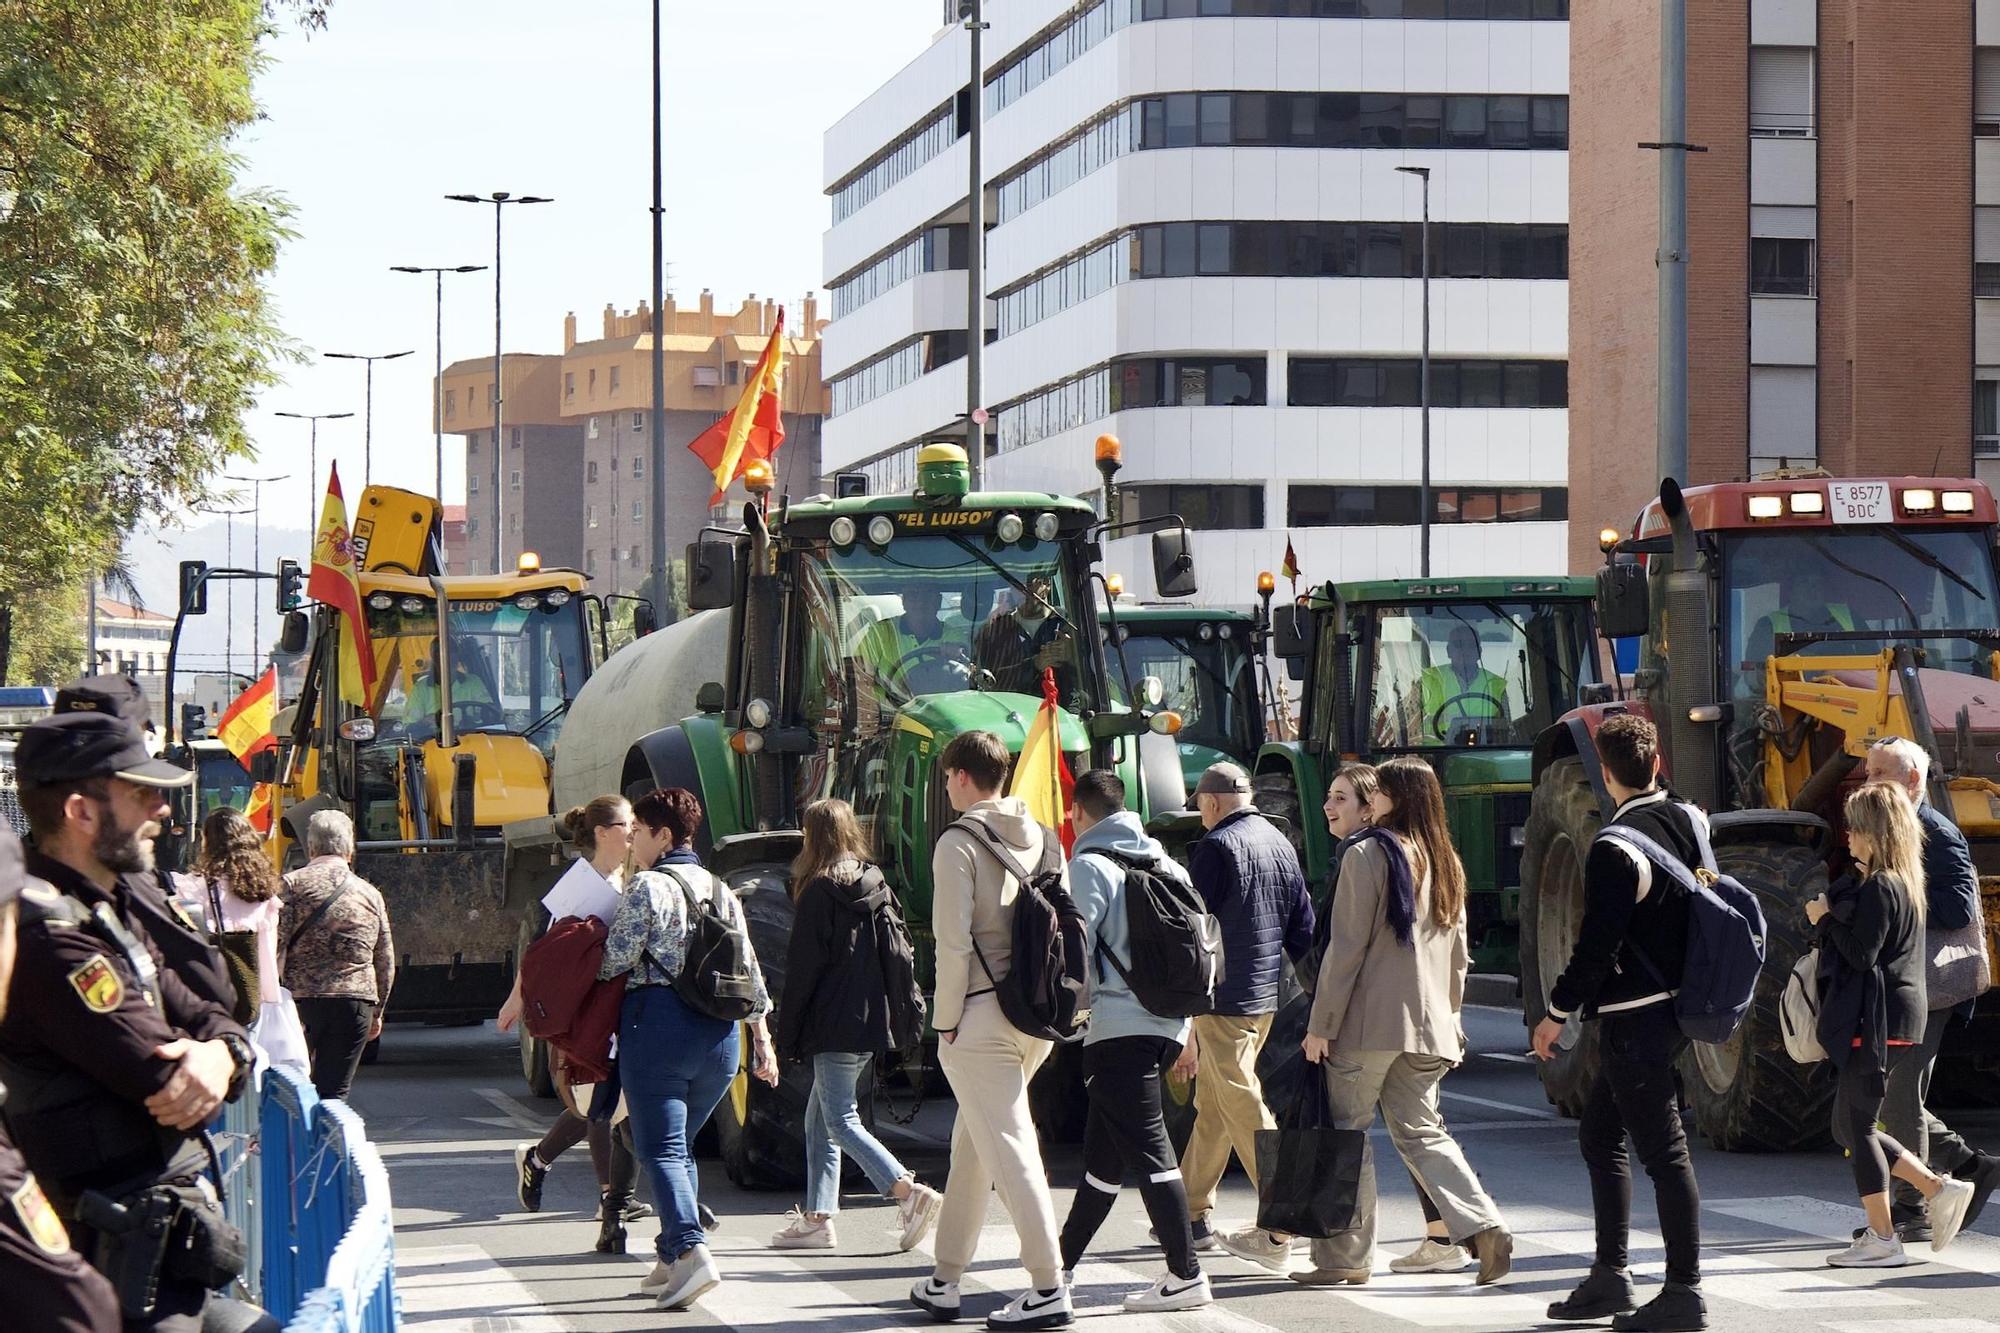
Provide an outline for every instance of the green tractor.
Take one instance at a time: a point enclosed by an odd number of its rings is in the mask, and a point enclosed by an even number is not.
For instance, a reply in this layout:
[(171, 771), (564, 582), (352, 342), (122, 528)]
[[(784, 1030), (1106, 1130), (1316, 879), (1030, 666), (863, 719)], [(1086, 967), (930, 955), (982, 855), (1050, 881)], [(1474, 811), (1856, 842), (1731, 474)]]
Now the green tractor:
[[(926, 978), (931, 970), (932, 844), (952, 819), (938, 760), (952, 738), (970, 730), (994, 731), (1018, 754), (1043, 700), (1044, 671), (1054, 672), (1061, 745), (1072, 771), (1109, 765), (1143, 795), (1142, 769), (1171, 754), (1177, 718), (1158, 707), (1162, 683), (1130, 677), (1128, 690), (1114, 691), (1097, 618), (1100, 542), (1109, 534), (1152, 531), (1156, 584), (1169, 597), (1197, 590), (1186, 528), (1176, 516), (1109, 524), (1086, 502), (1049, 494), (970, 492), (965, 452), (954, 444), (923, 447), (913, 493), (746, 504), (742, 530), (707, 529), (688, 554), (690, 616), (618, 652), (575, 699), (553, 769), (557, 809), (605, 792), (682, 786), (700, 794), (707, 816), (697, 844), (705, 864), (739, 893), (773, 998), (781, 1006), (792, 908), (787, 882), (803, 807), (827, 795), (850, 801), (871, 836), (875, 857), (899, 892)], [(738, 1074), (716, 1115), (717, 1144), (729, 1176), (744, 1187), (787, 1188), (803, 1177), (802, 1113), (811, 1075), (790, 1064), (775, 1090)], [(560, 868), (562, 852), (511, 827), (509, 901), (525, 908)], [(1058, 1089), (1040, 1096), (1054, 1114), (1076, 1100)], [(1064, 1079), (1066, 1062), (1052, 1060), (1043, 1081)]]
[(1119, 601), (1099, 615), (1105, 632), (1115, 698), (1123, 703), (1122, 675), (1161, 680), (1164, 690), (1164, 706), (1179, 715), (1182, 724), (1175, 738), (1185, 791), (1192, 791), (1203, 771), (1217, 762), (1232, 761), (1249, 767), (1265, 741), (1266, 727), (1258, 676), (1262, 635), (1255, 615), (1240, 611)]

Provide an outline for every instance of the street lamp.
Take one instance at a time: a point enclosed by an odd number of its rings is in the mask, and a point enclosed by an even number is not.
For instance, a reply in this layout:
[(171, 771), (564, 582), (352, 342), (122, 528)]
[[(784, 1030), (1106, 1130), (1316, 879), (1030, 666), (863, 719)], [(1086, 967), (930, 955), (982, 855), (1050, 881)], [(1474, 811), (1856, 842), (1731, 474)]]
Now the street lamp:
[(443, 503), (442, 417), (443, 413), (442, 360), (442, 278), (445, 273), (463, 274), (487, 270), (485, 265), (428, 266), (391, 265), (391, 271), (413, 274), (434, 274), (436, 293), (436, 370), (434, 382), (434, 425), (436, 460), (435, 494), (439, 504)]
[[(265, 477), (251, 477), (232, 474), (224, 474), (226, 480), (246, 483), (253, 485), (253, 499), (251, 511), (253, 520), (253, 567), (261, 572), (261, 485), (289, 479), (290, 474)], [(261, 599), (253, 599), (253, 665), (261, 666)]]
[(281, 411), (273, 413), (277, 417), (307, 420), (310, 424), (309, 450), (308, 521), (306, 529), (309, 534), (316, 533), (318, 522), (318, 511), (315, 506), (317, 481), (316, 450), (317, 423), (321, 420), (351, 418), (354, 414), (350, 412), (312, 414)]
[(364, 488), (371, 479), (372, 467), (372, 375), (374, 362), (403, 358), (413, 354), (413, 349), (383, 354), (362, 354), (343, 352), (328, 352), (324, 355), (329, 359), (357, 360), (366, 363), (364, 419)]
[(501, 317), (502, 285), (502, 218), (507, 204), (536, 204), (552, 202), (552, 198), (527, 195), (516, 196), (508, 192), (493, 192), (486, 196), (471, 194), (451, 194), (444, 197), (450, 201), (493, 205), (495, 226), (494, 265), (494, 382), (492, 391), (493, 449), (491, 479), (494, 507), (492, 558), (492, 573), (501, 571), (504, 551), (502, 525), (503, 498), (501, 489), (503, 416)]
[(1420, 576), (1427, 578), (1431, 575), (1431, 531), (1432, 519), (1430, 385), (1431, 339), (1430, 262), (1430, 189), (1431, 167), (1397, 166), (1397, 172), (1418, 177), (1422, 184), (1422, 221), (1420, 235), (1422, 327), (1422, 346), (1420, 364), (1421, 461), (1420, 520)]
[[(225, 675), (234, 679), (233, 648), (233, 589), (236, 579), (224, 580), (225, 598)], [(238, 509), (222, 510), (206, 509), (197, 511), (205, 514), (225, 517), (225, 568), (233, 568), (233, 517), (251, 513), (251, 509)], [(172, 701), (168, 700), (170, 709)]]

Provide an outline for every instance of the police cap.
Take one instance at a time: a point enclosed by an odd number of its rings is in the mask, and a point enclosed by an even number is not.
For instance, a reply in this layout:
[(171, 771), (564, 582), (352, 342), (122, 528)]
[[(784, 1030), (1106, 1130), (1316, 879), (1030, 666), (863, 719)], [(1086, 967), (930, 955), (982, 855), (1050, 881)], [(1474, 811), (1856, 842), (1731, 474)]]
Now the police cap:
[(78, 677), (58, 691), (53, 713), (90, 712), (106, 714), (121, 718), (142, 730), (150, 719), (149, 703), (136, 682), (125, 675), (113, 673)]
[(19, 783), (30, 788), (113, 776), (150, 787), (177, 788), (193, 784), (193, 772), (149, 755), (141, 729), (121, 717), (99, 712), (57, 713), (22, 730), (13, 756)]

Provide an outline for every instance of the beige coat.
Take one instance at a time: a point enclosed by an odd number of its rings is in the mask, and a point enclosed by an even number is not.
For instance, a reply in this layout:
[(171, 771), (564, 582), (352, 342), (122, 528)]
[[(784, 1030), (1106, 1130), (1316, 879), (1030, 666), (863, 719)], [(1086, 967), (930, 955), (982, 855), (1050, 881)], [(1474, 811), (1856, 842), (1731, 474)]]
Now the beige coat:
[(1332, 909), (1329, 945), (1321, 966), (1308, 1031), (1349, 1051), (1391, 1051), (1441, 1056), (1455, 1063), (1463, 1060), (1465, 1048), (1459, 1015), (1469, 963), (1468, 931), (1462, 910), (1452, 928), (1440, 928), (1431, 920), (1429, 875), (1418, 882), (1412, 946), (1401, 945), (1385, 917), (1389, 878), (1386, 848), (1372, 839), (1352, 847), (1344, 856)]
[[(993, 986), (974, 951), (974, 942), (995, 980), (1008, 974), (1014, 903), (1020, 887), (978, 835), (962, 829), (947, 829), (938, 839), (933, 852), (933, 926), (936, 954), (936, 989), (931, 1018), (938, 1031), (956, 1030), (967, 998)], [(1023, 868), (1032, 872), (1040, 860), (1045, 832), (1028, 814), (1024, 801), (1008, 797), (976, 804), (965, 813), (997, 832)]]

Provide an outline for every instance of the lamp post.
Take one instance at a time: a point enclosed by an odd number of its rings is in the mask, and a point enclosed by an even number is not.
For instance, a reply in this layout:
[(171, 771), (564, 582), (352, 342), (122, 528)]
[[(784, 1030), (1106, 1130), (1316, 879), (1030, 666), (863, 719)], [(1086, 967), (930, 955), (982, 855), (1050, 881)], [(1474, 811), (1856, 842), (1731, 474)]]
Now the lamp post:
[[(225, 598), (225, 675), (233, 679), (234, 673), (233, 656), (233, 588), (235, 580), (224, 580)], [(216, 510), (210, 509), (199, 511), (206, 514), (225, 517), (225, 568), (233, 568), (233, 518), (253, 511), (249, 509)]]
[(317, 482), (316, 445), (317, 424), (321, 420), (351, 418), (354, 414), (349, 412), (312, 414), (281, 411), (274, 413), (278, 417), (307, 420), (310, 424), (309, 449), (308, 522), (305, 528), (309, 534), (317, 532), (318, 512), (315, 503)]
[(434, 427), (436, 458), (435, 493), (439, 503), (443, 503), (442, 417), (443, 413), (442, 360), (442, 276), (447, 273), (461, 274), (486, 271), (486, 265), (430, 266), (391, 265), (391, 271), (413, 274), (432, 274), (435, 279), (435, 302), (436, 359), (434, 385)]
[(1422, 184), (1422, 219), (1420, 233), (1422, 336), (1420, 367), (1421, 462), (1420, 517), (1420, 576), (1427, 578), (1431, 575), (1431, 533), (1432, 519), (1430, 385), (1431, 338), (1430, 263), (1430, 189), (1431, 167), (1398, 166), (1395, 171), (1418, 177)]
[(501, 319), (502, 301), (502, 218), (507, 204), (535, 204), (553, 202), (551, 198), (528, 195), (514, 195), (509, 192), (494, 192), (485, 196), (473, 194), (452, 194), (444, 197), (450, 201), (494, 205), (494, 380), (491, 399), (493, 420), (491, 485), (494, 505), (492, 552), (492, 573), (501, 571), (504, 552), (502, 527), (503, 501), (501, 488), (503, 416)]
[(985, 336), (983, 235), (984, 231), (983, 133), (984, 104), (983, 35), (986, 28), (982, 0), (960, 0), (959, 13), (969, 37), (970, 80), (968, 102), (968, 340), (966, 354), (967, 409), (966, 431), (970, 484), (974, 492), (981, 488), (984, 475), (984, 456), (983, 351)]
[(399, 359), (413, 354), (413, 349), (383, 354), (363, 354), (344, 352), (329, 352), (324, 355), (329, 359), (339, 359), (365, 362), (366, 367), (365, 380), (364, 427), (364, 487), (370, 482), (372, 471), (372, 375), (375, 362)]
[[(260, 544), (261, 522), (261, 485), (289, 479), (290, 473), (267, 477), (251, 477), (224, 473), (226, 480), (251, 484), (253, 488), (253, 500), (251, 510), (253, 521), (253, 567), (261, 571), (261, 551)], [(253, 598), (253, 665), (259, 665), (261, 651), (261, 601)]]

